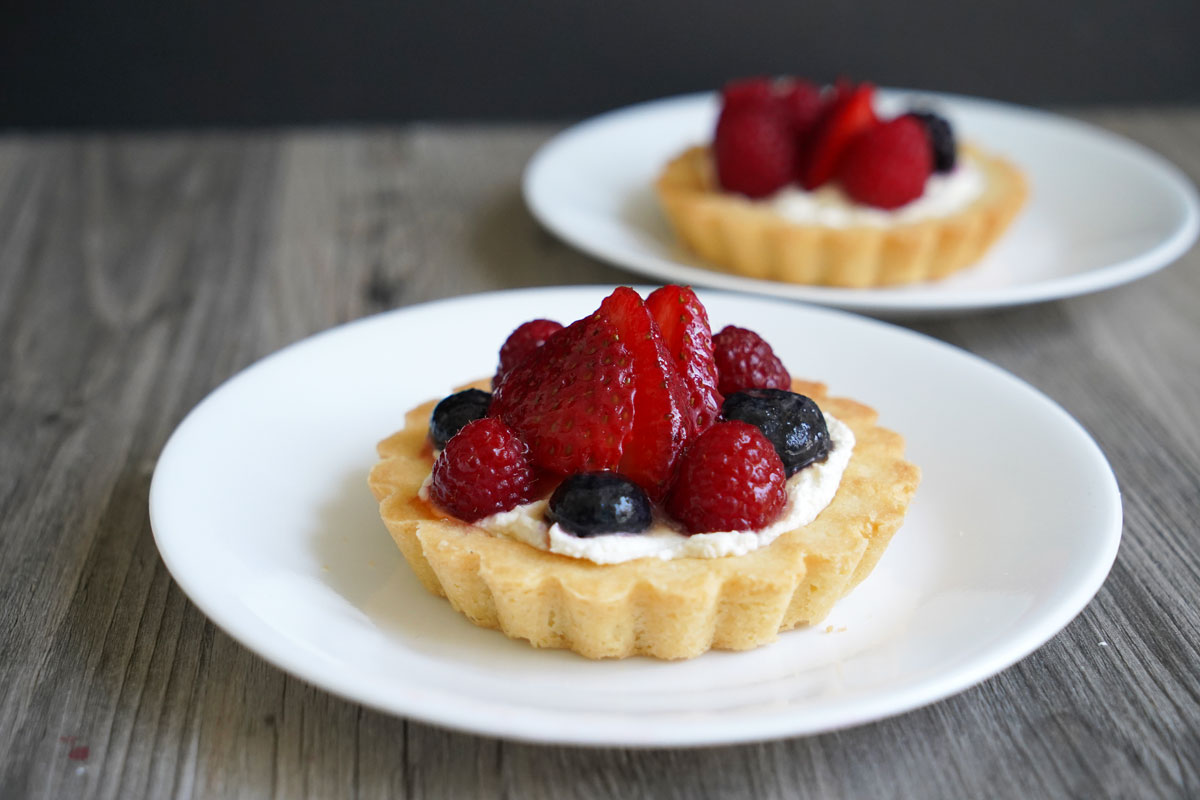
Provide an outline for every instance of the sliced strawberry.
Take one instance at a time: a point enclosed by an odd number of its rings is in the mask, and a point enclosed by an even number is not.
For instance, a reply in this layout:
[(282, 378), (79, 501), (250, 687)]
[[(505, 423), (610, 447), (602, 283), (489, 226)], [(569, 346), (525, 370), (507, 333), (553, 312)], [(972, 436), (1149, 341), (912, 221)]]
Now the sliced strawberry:
[(633, 369), (634, 408), (632, 430), (617, 470), (641, 486), (654, 501), (664, 496), (676, 462), (686, 441), (691, 424), (688, 412), (688, 391), (663, 341), (660, 331), (639, 295), (629, 287), (620, 287), (604, 300), (596, 314), (615, 328), (620, 341), (628, 348)]
[(817, 123), (798, 161), (798, 180), (804, 188), (810, 190), (817, 188), (831, 179), (836, 173), (841, 157), (853, 139), (876, 125), (877, 121), (872, 106), (874, 86), (865, 82), (852, 89), (841, 85), (835, 90), (833, 102)]
[(719, 414), (723, 400), (717, 389), (717, 368), (713, 356), (712, 334), (705, 309), (690, 287), (668, 285), (655, 290), (645, 301), (646, 307), (658, 325), (667, 349), (672, 357), (688, 391), (688, 409), (691, 419), (690, 440), (713, 424)]
[(532, 461), (543, 469), (562, 474), (617, 468), (634, 424), (634, 362), (623, 332), (598, 314), (593, 314), (550, 336), (543, 345), (505, 375), (489, 406), (489, 416), (497, 416), (518, 432), (529, 445)]

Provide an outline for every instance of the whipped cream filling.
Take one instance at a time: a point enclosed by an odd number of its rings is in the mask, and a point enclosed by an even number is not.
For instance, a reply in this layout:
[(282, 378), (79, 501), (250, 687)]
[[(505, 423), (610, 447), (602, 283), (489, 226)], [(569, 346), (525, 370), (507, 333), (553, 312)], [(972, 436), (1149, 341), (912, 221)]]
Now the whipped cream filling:
[[(613, 564), (643, 558), (670, 560), (677, 558), (714, 558), (743, 555), (768, 545), (785, 532), (810, 523), (833, 500), (855, 445), (854, 435), (849, 427), (829, 414), (824, 414), (832, 446), (825, 460), (805, 467), (788, 479), (786, 504), (780, 518), (764, 528), (750, 531), (726, 531), (688, 535), (672, 520), (658, 514), (648, 530), (640, 533), (614, 533), (588, 537), (579, 537), (547, 522), (544, 515), (549, 500), (545, 498), (480, 519), (475, 524), (495, 535), (504, 536), (553, 553), (603, 564)], [(428, 501), (428, 487), (432, 477), (427, 477), (418, 494)]]
[(777, 214), (791, 222), (799, 224), (817, 224), (835, 228), (859, 226), (881, 227), (899, 223), (910, 223), (949, 215), (966, 207), (981, 195), (985, 186), (984, 174), (969, 156), (961, 156), (956, 168), (948, 174), (933, 174), (927, 180), (924, 193), (910, 203), (891, 211), (856, 203), (833, 181), (811, 192), (796, 187), (788, 187), (761, 201), (770, 205)]

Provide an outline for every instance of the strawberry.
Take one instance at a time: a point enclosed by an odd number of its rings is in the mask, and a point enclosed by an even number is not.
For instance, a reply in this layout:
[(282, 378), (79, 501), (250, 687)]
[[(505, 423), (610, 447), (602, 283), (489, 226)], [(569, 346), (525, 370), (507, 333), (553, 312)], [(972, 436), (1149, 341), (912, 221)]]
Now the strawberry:
[(496, 389), (488, 412), (490, 416), (499, 417), (528, 442), (533, 462), (542, 469), (561, 474), (617, 468), (634, 423), (634, 362), (622, 331), (598, 314), (593, 314), (551, 335), (544, 344), (510, 371)]
[(849, 146), (840, 165), (838, 177), (845, 191), (855, 201), (886, 209), (898, 208), (920, 197), (933, 168), (933, 154), (926, 131), (920, 120), (910, 115), (898, 118), (874, 128), (862, 135)]
[(508, 510), (533, 498), (534, 472), (526, 445), (510, 427), (494, 417), (486, 417), (469, 423), (450, 439), (434, 464), (430, 489), (430, 497), (438, 506), (464, 521), (471, 522), (495, 513)]
[(796, 152), (790, 126), (786, 117), (775, 103), (760, 105), (746, 101), (745, 104), (726, 107), (718, 120), (713, 147), (718, 179), (723, 189), (753, 198), (765, 197), (779, 190), (789, 183), (795, 171)]
[(805, 189), (812, 190), (824, 184), (836, 174), (842, 156), (852, 140), (865, 131), (875, 126), (877, 122), (872, 106), (873, 86), (866, 82), (852, 89), (847, 85), (842, 84), (835, 90), (832, 102), (814, 128), (805, 148), (805, 153), (798, 160), (797, 178)]
[(689, 533), (751, 530), (761, 528), (778, 519), (786, 503), (785, 469), (773, 446), (757, 427), (741, 421), (726, 421), (715, 424), (693, 442), (681, 460), (678, 476), (667, 499), (667, 511), (685, 526)]
[(543, 345), (550, 336), (563, 328), (559, 322), (543, 319), (537, 319), (522, 324), (512, 332), (501, 348), (499, 354), (499, 365), (493, 381), (493, 386), (498, 386), (505, 375), (536, 350)]
[(692, 423), (689, 439), (711, 426), (721, 411), (722, 398), (717, 389), (717, 370), (713, 355), (712, 335), (705, 309), (690, 287), (668, 285), (657, 289), (647, 297), (645, 304), (658, 326), (667, 350), (672, 357), (688, 391), (688, 409)]
[(714, 357), (718, 375), (718, 390), (724, 397), (746, 389), (763, 388), (789, 390), (791, 385), (790, 375), (769, 344), (753, 331), (728, 325), (713, 337)]
[(658, 327), (638, 294), (628, 287), (620, 287), (602, 302), (595, 315), (610, 324), (629, 352), (634, 396), (632, 428), (617, 471), (639, 484), (654, 501), (663, 496), (690, 428), (688, 391), (665, 345)]

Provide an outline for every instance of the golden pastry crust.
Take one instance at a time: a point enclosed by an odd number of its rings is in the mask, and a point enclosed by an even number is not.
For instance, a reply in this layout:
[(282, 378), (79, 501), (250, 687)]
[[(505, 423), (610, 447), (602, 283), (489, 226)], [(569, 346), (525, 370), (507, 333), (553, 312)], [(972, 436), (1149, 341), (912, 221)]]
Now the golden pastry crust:
[(388, 529), (424, 587), (443, 597), (475, 624), (542, 647), (570, 649), (592, 659), (644, 655), (665, 659), (691, 658), (710, 649), (745, 650), (770, 642), (782, 631), (822, 620), (838, 599), (866, 577), (899, 527), (919, 480), (919, 468), (903, 459), (903, 437), (876, 425), (877, 412), (850, 399), (827, 397), (824, 385), (794, 380), (795, 388), (852, 428), (858, 441), (834, 500), (811, 524), (784, 534), (766, 547), (743, 556), (708, 559), (641, 559), (608, 566), (549, 553), (446, 516), (417, 495), (432, 466), (432, 451), (426, 435), (434, 400), (409, 411), (405, 428), (378, 444), (380, 459), (368, 478)]
[(968, 206), (948, 216), (885, 227), (858, 226), (839, 228), (789, 222), (764, 205), (718, 189), (712, 160), (707, 147), (692, 147), (668, 163), (655, 185), (660, 202), (679, 240), (713, 268), (750, 277), (804, 284), (859, 288), (905, 284), (945, 277), (978, 261), (1007, 228), (1027, 200), (1028, 186), (1022, 172), (1006, 160), (964, 145), (964, 150), (984, 174), (984, 192)]

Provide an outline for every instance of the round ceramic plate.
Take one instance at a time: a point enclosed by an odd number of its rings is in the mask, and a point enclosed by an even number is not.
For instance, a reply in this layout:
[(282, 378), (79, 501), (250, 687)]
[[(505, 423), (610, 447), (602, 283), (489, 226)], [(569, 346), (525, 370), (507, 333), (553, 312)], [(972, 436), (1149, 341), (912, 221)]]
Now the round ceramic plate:
[[(406, 409), (492, 371), (505, 335), (526, 319), (550, 315), (566, 321), (592, 312), (608, 290), (590, 287), (503, 292), (432, 303), (356, 321), (295, 344), (251, 366), (212, 393), (182, 421), (159, 458), (150, 493), (150, 515), (161, 556), (183, 590), (219, 627), (275, 665), (332, 693), (393, 713), (477, 733), (544, 742), (623, 746), (705, 745), (806, 734), (880, 719), (957, 693), (1024, 657), (1066, 625), (1098, 590), (1116, 554), (1122, 510), (1114, 476), (1096, 444), (1068, 414), (1036, 390), (970, 354), (906, 330), (848, 314), (741, 295), (702, 294), (715, 326), (751, 320), (797, 375), (824, 380), (833, 390), (876, 407), (884, 425), (903, 433), (924, 478), (906, 521), (873, 574), (816, 627), (782, 634), (774, 644), (744, 653), (712, 652), (687, 662), (589, 661), (570, 652), (541, 650), (475, 626), (422, 588), (387, 534), (366, 483), (378, 441), (402, 426)], [(463, 335), (463, 319), (485, 334)]]
[(524, 192), (528, 206), (543, 225), (570, 244), (600, 259), (659, 280), (766, 294), (873, 313), (891, 314), (942, 313), (1057, 299), (1108, 288), (1142, 277), (1173, 262), (1195, 242), (1200, 216), (1194, 188), (1177, 168), (1146, 148), (1095, 127), (1052, 114), (1011, 105), (954, 96), (892, 90), (880, 94), (881, 112), (895, 113), (918, 104), (939, 109), (951, 119), (961, 137), (1010, 158), (1026, 172), (1032, 188), (1030, 201), (1011, 229), (978, 265), (942, 281), (888, 289), (851, 289), (806, 286), (739, 276), (707, 268), (677, 244), (651, 187), (666, 161), (686, 148), (710, 140), (717, 109), (717, 100), (709, 93), (661, 100), (608, 113), (568, 129), (542, 147), (525, 169)]

